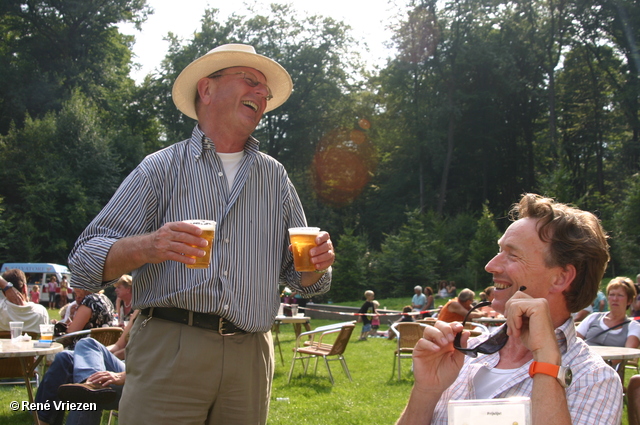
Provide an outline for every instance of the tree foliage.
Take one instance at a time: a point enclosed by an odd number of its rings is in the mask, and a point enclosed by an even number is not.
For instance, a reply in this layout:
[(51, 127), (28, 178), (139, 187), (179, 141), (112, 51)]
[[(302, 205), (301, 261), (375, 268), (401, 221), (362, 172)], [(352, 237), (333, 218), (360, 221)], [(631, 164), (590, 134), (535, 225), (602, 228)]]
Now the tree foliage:
[(329, 294), (325, 295), (335, 302), (356, 300), (361, 298), (366, 290), (370, 289), (368, 268), (371, 260), (368, 243), (365, 235), (355, 235), (352, 229), (347, 228), (344, 233), (340, 235), (336, 242), (340, 247), (342, 254), (337, 258), (333, 268), (332, 288)]
[(97, 109), (80, 94), (76, 94), (67, 102), (59, 113), (50, 112), (42, 119), (27, 118), (23, 129), (13, 128), (7, 136), (0, 138), (1, 146), (0, 155), (5, 165), (1, 171), (6, 205), (5, 213), (8, 228), (7, 241), (11, 251), (4, 253), (3, 257), (26, 261), (64, 263), (74, 241), (87, 224), (99, 211), (113, 193), (119, 182), (119, 161), (111, 151), (110, 132), (101, 126)]

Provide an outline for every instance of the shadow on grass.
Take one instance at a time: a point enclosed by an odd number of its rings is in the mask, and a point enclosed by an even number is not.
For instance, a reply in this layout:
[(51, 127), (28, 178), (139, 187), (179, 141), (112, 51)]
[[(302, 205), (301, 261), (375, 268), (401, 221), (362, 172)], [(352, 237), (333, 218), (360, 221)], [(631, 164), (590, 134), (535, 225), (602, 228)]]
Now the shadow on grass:
[[(292, 391), (299, 392), (309, 392), (316, 395), (319, 394), (330, 394), (334, 389), (334, 385), (331, 384), (329, 377), (320, 375), (316, 376), (308, 374), (306, 376), (301, 374), (296, 376), (295, 371), (291, 381), (292, 382), (286, 386)], [(345, 382), (338, 382), (338, 379), (334, 376), (336, 380), (336, 385), (351, 384), (345, 376)]]

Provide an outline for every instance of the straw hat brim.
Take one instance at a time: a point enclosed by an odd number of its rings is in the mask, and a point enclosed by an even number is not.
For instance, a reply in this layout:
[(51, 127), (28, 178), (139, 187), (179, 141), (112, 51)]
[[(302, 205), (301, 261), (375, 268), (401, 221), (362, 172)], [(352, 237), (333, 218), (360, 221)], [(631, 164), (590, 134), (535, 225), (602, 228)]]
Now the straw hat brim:
[(214, 49), (208, 53), (190, 63), (178, 76), (173, 86), (172, 97), (177, 108), (183, 113), (197, 121), (195, 106), (197, 91), (197, 82), (202, 78), (222, 69), (233, 67), (246, 67), (253, 68), (259, 71), (265, 76), (267, 84), (271, 90), (273, 98), (267, 102), (265, 113), (270, 111), (282, 105), (289, 97), (293, 88), (292, 79), (286, 70), (279, 64), (271, 59), (264, 56), (246, 51)]

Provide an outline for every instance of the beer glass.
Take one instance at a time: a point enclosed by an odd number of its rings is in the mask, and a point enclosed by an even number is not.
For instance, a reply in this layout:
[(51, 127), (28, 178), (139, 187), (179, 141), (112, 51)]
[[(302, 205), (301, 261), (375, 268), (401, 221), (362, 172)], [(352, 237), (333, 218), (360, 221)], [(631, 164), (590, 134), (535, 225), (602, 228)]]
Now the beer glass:
[(289, 228), (290, 240), (293, 253), (295, 270), (301, 272), (312, 272), (316, 270), (315, 265), (311, 262), (310, 249), (316, 246), (315, 240), (320, 231), (320, 228), (314, 227)]
[(50, 344), (53, 342), (54, 326), (53, 324), (40, 324), (40, 338), (39, 342), (42, 343), (46, 344)]
[(187, 265), (187, 268), (196, 269), (205, 269), (209, 267), (211, 256), (211, 252), (216, 226), (216, 222), (211, 220), (184, 220), (184, 222), (198, 226), (202, 230), (202, 234), (200, 236), (208, 241), (208, 244), (205, 248), (192, 245), (193, 246), (204, 250), (206, 254), (202, 257), (198, 257), (190, 256), (196, 259), (196, 263), (192, 265)]

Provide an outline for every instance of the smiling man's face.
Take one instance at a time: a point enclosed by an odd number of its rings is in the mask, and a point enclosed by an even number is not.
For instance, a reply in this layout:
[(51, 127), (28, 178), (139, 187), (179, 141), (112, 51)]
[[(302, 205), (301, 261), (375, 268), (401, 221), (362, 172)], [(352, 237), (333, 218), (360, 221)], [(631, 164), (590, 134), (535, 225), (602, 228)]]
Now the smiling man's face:
[[(237, 125), (251, 133), (258, 124), (265, 110), (269, 93), (264, 75), (255, 69), (246, 67), (231, 67), (223, 70), (208, 79), (211, 92), (211, 102), (209, 106), (215, 113), (216, 121), (231, 128)], [(258, 82), (257, 86), (252, 86), (253, 82)]]
[(503, 313), (507, 301), (519, 290), (520, 286), (526, 286), (526, 293), (535, 298), (544, 298), (549, 294), (549, 289), (563, 269), (558, 266), (549, 267), (546, 260), (550, 243), (542, 241), (538, 235), (537, 229), (538, 219), (526, 218), (513, 222), (498, 242), (499, 246), (499, 253), (485, 265), (486, 271), (492, 274), (495, 288), (492, 306), (494, 310)]

